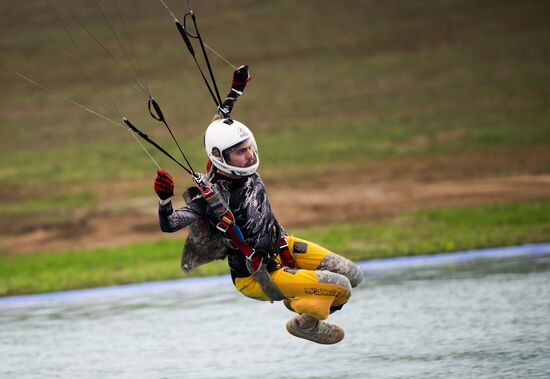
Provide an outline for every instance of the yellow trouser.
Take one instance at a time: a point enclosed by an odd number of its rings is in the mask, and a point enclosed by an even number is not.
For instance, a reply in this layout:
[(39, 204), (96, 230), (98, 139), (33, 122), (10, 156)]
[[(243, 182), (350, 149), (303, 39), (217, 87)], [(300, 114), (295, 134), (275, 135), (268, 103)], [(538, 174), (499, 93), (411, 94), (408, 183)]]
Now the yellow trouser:
[[(351, 286), (349, 280), (343, 275), (326, 271), (315, 271), (322, 259), (332, 252), (316, 244), (288, 235), (289, 250), (294, 252), (294, 256), (298, 269), (281, 268), (270, 273), (272, 279), (284, 297), (290, 300), (290, 305), (294, 311), (300, 314), (307, 313), (320, 320), (326, 319), (330, 313), (330, 308), (343, 305), (347, 302), (351, 294)], [(270, 301), (269, 297), (265, 294), (256, 280), (252, 276), (243, 278), (235, 278), (235, 287), (246, 296), (256, 299)], [(294, 249), (294, 243), (300, 243), (301, 249)], [(304, 246), (308, 247), (303, 251)]]

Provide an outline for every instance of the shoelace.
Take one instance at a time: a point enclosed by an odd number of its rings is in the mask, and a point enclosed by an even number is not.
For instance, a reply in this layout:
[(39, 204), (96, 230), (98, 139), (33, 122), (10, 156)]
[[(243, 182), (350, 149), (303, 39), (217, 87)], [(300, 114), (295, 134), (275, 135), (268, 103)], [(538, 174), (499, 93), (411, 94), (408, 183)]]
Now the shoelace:
[(317, 334), (329, 336), (332, 336), (333, 332), (333, 328), (330, 327), (327, 323), (320, 321), (319, 322), (317, 330)]

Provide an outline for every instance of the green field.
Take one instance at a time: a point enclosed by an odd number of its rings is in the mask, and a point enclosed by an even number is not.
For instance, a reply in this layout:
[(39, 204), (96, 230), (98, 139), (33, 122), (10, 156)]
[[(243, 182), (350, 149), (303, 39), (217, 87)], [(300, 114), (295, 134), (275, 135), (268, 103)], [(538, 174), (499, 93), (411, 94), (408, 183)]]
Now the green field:
[[(460, 250), (494, 246), (512, 245), (528, 241), (534, 242), (547, 241), (550, 233), (550, 200), (509, 205), (488, 206), (477, 208), (445, 209), (416, 212), (377, 222), (360, 222), (290, 231), (299, 237), (315, 241), (332, 250), (352, 259), (357, 260)], [(15, 256), (2, 258), (0, 268), (0, 295), (30, 293), (177, 278), (184, 276), (178, 267), (183, 240), (164, 239), (147, 243), (133, 244), (123, 248), (118, 248), (57, 252), (42, 252), (29, 256)], [(229, 273), (227, 261), (217, 261), (198, 268), (191, 276), (217, 275)]]
[[(358, 1), (297, 1), (243, 2), (193, 1), (203, 38), (235, 65), (249, 64), (253, 78), (232, 114), (254, 129), (260, 147), (262, 176), (269, 185), (290, 186), (343, 170), (349, 172), (399, 166), (404, 173), (412, 160), (447, 162), (438, 172), (467, 179), (550, 174), (550, 3), (542, 1)], [(179, 243), (172, 240), (131, 245), (119, 249), (19, 256), (2, 250), (1, 239), (29, 231), (75, 223), (75, 214), (88, 214), (107, 201), (121, 204), (115, 212), (126, 212), (130, 200), (147, 197), (156, 202), (150, 183), (156, 168), (127, 131), (94, 116), (29, 83), (0, 66), (1, 91), (0, 96), (0, 251), (3, 257), (1, 295), (177, 277)], [(68, 7), (115, 56), (120, 64), (113, 61), (57, 0), (52, 2), (82, 53), (98, 70), (60, 47), (58, 43), (76, 49), (46, 1), (30, 0), (23, 6), (2, 5), (1, 65), (22, 73), (61, 94), (117, 120), (99, 88), (107, 91), (123, 114), (177, 155), (167, 132), (147, 114), (146, 97), (131, 88), (132, 70), (111, 30), (92, 1), (73, 1)], [(550, 240), (548, 221), (542, 210), (548, 210), (549, 191), (533, 201), (502, 204), (498, 198), (479, 209), (452, 207), (394, 215), (383, 220), (355, 219), (345, 225), (301, 226), (300, 234), (326, 244), (356, 259)], [(203, 165), (202, 134), (214, 112), (212, 101), (166, 10), (157, 1), (136, 2), (117, 0), (143, 73), (192, 163), (200, 169)], [(210, 58), (225, 96), (233, 69), (211, 54)], [(127, 48), (129, 44), (112, 1), (99, 2)], [(172, 172), (182, 187), (191, 181), (175, 165), (150, 149), (163, 168)], [(173, 2), (168, 2), (182, 19), (187, 2)], [(473, 155), (480, 165), (457, 165)], [(39, 284), (26, 279), (40, 276)], [(480, 231), (477, 219), (487, 223)], [(223, 265), (205, 269), (218, 272)]]

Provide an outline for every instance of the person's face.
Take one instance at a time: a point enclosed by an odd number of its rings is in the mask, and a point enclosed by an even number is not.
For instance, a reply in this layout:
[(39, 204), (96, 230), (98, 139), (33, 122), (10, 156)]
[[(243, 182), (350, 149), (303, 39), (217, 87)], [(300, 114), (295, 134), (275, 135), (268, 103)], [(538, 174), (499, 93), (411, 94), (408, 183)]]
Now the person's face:
[(232, 152), (229, 156), (229, 164), (233, 166), (243, 168), (253, 166), (256, 162), (256, 157), (253, 150), (251, 141), (247, 141), (239, 145), (237, 149)]

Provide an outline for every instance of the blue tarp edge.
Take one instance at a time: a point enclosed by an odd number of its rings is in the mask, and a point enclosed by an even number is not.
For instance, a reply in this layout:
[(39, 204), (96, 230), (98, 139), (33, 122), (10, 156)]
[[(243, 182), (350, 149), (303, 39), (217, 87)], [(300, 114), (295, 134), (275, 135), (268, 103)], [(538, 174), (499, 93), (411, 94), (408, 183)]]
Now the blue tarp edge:
[[(490, 248), (444, 253), (376, 259), (356, 262), (365, 273), (369, 273), (401, 269), (410, 267), (449, 264), (469, 261), (480, 259), (507, 258), (505, 257), (544, 255), (550, 254), (550, 243), (535, 243), (514, 246)], [(193, 289), (204, 286), (227, 285), (232, 283), (229, 274), (221, 276), (213, 276), (159, 281), (74, 290), (36, 294), (11, 296), (0, 298), (0, 304), (34, 301), (73, 298), (79, 298), (87, 296), (96, 296), (137, 291), (165, 289)]]

